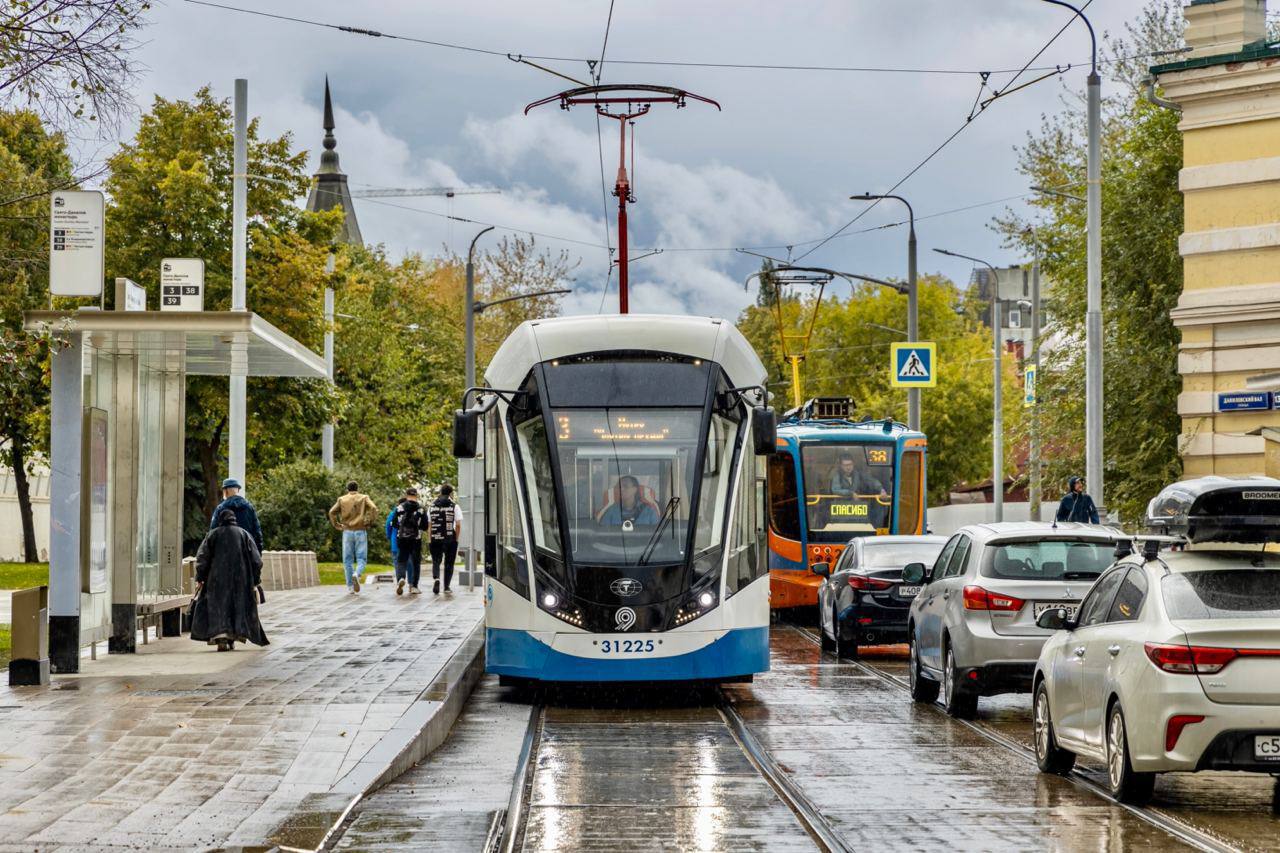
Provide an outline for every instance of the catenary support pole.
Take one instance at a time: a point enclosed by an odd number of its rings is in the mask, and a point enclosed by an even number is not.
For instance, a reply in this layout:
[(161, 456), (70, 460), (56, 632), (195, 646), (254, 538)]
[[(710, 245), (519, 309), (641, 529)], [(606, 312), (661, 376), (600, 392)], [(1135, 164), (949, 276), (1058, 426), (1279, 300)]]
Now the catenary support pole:
[[(232, 290), (231, 307), (233, 311), (247, 311), (246, 301), (247, 153), (247, 79), (236, 79), (234, 85), (233, 197), (232, 272)], [(246, 452), (246, 402), (247, 390), (246, 377), (242, 375), (231, 375), (228, 414), (228, 475), (244, 485)]]
[(1104, 396), (1103, 385), (1103, 318), (1101, 300), (1101, 250), (1100, 101), (1100, 78), (1095, 67), (1088, 79), (1088, 103), (1087, 236), (1086, 396), (1086, 482), (1096, 501), (1102, 520), (1106, 521), (1106, 506), (1104, 486), (1103, 419)]
[(1030, 487), (1029, 506), (1031, 520), (1038, 521), (1040, 516), (1042, 489), (1041, 472), (1040, 416), (1039, 394), (1040, 370), (1040, 277), (1038, 244), (1034, 244), (1031, 290), (1031, 320), (1032, 324), (1031, 361), (1036, 376), (1031, 413), (1031, 429), (1029, 462), (1030, 466), (1029, 489)]
[[(334, 382), (334, 341), (335, 297), (331, 279), (336, 266), (336, 258), (334, 252), (330, 251), (327, 257), (325, 266), (326, 282), (324, 297), (324, 317), (325, 323), (324, 346), (324, 356), (327, 377), (331, 386)], [(322, 462), (327, 469), (333, 471), (334, 464), (335, 424), (331, 421), (324, 424), (322, 428)]]
[(992, 462), (993, 520), (999, 522), (1003, 520), (1003, 425), (1002, 400), (1002, 337), (1000, 304), (998, 286), (998, 276), (995, 269), (991, 266), (993, 287), (992, 292), (991, 321), (993, 332), (993, 409)]

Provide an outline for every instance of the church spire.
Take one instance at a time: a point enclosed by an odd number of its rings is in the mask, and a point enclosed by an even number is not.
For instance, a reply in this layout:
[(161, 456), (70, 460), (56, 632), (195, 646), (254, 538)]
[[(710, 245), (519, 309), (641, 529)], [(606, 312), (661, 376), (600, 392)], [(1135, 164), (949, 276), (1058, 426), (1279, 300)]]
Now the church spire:
[(324, 114), (323, 127), (325, 132), (319, 166), (305, 208), (310, 211), (323, 211), (338, 207), (344, 211), (344, 222), (338, 238), (342, 242), (359, 244), (363, 242), (347, 182), (347, 176), (341, 171), (334, 133), (335, 126), (329, 82), (326, 74), (324, 94)]

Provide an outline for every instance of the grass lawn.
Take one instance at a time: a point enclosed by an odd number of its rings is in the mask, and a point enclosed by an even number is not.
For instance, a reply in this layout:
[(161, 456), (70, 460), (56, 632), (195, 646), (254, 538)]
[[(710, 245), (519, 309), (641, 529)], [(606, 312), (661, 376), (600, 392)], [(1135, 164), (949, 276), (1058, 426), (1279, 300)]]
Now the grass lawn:
[(11, 658), (11, 631), (8, 625), (0, 625), (0, 667), (7, 668), (9, 662)]
[[(319, 576), (321, 585), (345, 585), (345, 576), (342, 562), (319, 562), (318, 567)], [(366, 567), (366, 577), (380, 573), (390, 573), (394, 571), (394, 567), (387, 564), (368, 563)]]
[(0, 562), (0, 589), (19, 589), (33, 587), (48, 584), (49, 568), (47, 563), (16, 563)]

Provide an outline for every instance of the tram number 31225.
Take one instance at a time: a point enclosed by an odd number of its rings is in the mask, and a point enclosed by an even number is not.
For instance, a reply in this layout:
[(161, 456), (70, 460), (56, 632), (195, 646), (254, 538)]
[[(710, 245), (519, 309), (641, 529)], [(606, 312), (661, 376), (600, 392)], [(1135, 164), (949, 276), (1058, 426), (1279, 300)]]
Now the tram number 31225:
[(654, 652), (654, 640), (629, 640), (602, 640), (600, 644), (601, 651), (605, 653), (617, 653), (624, 654), (629, 653)]

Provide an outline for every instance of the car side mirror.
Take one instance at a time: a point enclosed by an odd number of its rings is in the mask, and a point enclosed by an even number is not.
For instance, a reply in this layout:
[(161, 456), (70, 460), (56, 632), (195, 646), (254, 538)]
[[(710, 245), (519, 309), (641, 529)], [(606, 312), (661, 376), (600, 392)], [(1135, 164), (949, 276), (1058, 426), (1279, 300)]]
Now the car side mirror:
[(454, 412), (453, 433), (453, 455), (459, 459), (473, 459), (477, 456), (478, 431), (480, 412), (457, 410)]
[(1041, 613), (1036, 622), (1037, 626), (1043, 629), (1055, 631), (1060, 630), (1073, 630), (1077, 624), (1069, 618), (1066, 608), (1052, 608)]
[(812, 564), (810, 569), (813, 574), (826, 578), (830, 577), (831, 571), (830, 564), (823, 562)]
[(777, 430), (776, 414), (771, 408), (760, 406), (754, 408), (752, 423), (752, 433), (754, 453), (758, 455), (767, 455), (776, 452)]
[(926, 570), (924, 564), (920, 562), (916, 562), (905, 565), (902, 574), (902, 582), (908, 584), (919, 584), (926, 581)]

